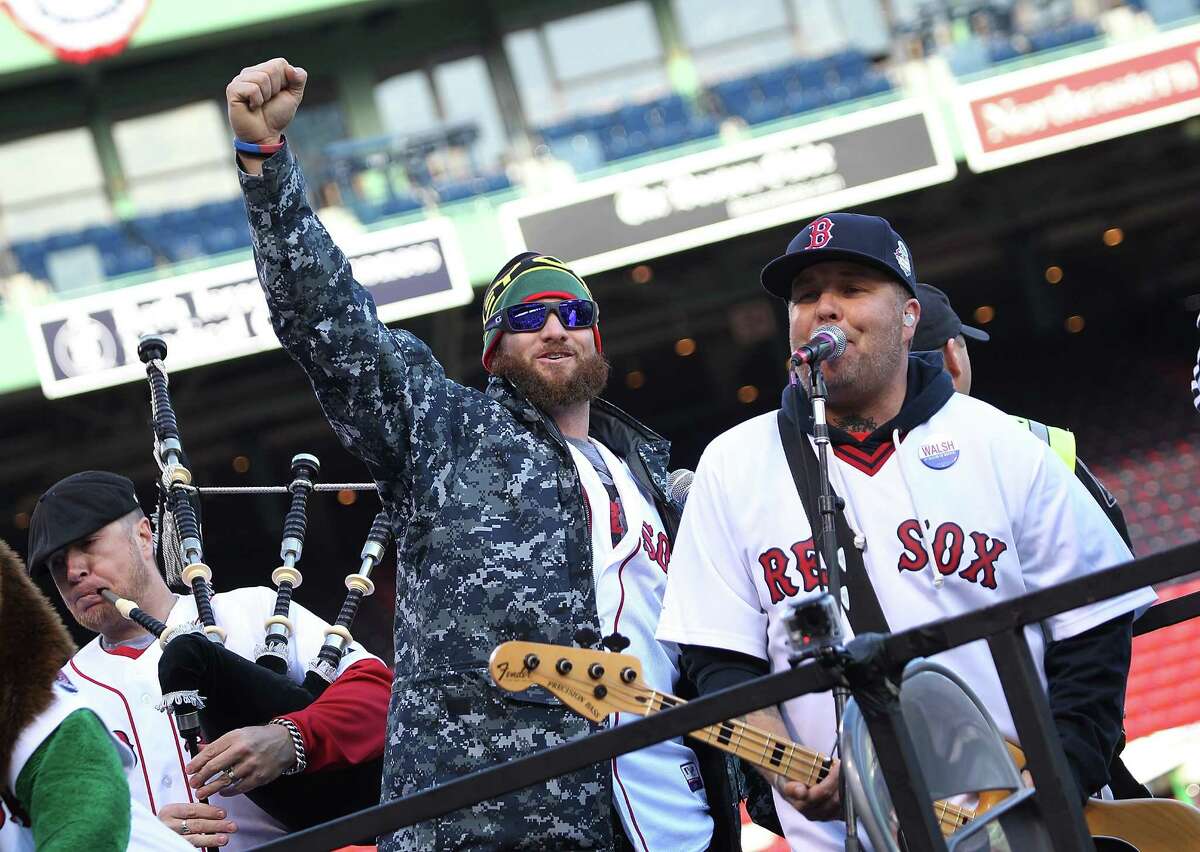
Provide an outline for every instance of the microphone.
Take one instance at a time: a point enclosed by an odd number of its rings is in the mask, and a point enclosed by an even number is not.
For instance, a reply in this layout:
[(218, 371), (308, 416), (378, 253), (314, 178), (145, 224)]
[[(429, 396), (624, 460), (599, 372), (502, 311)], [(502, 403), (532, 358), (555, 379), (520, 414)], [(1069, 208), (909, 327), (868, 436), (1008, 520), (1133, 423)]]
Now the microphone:
[(841, 328), (835, 325), (827, 324), (817, 328), (808, 342), (792, 353), (790, 360), (793, 367), (797, 368), (805, 364), (814, 364), (833, 360), (839, 357), (844, 353), (847, 343), (847, 338)]
[(694, 479), (693, 471), (685, 469), (678, 469), (669, 472), (668, 497), (681, 505), (685, 504)]

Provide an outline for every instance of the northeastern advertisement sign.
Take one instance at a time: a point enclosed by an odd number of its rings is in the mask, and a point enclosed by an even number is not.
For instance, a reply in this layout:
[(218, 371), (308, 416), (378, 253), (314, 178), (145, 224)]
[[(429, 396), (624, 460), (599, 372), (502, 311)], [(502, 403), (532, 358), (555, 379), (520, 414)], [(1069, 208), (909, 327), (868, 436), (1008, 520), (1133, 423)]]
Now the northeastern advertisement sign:
[[(253, 261), (246, 261), (29, 310), (27, 324), (43, 391), (48, 398), (56, 398), (144, 378), (146, 369), (135, 353), (139, 338), (150, 333), (164, 336), (169, 347), (168, 370), (173, 371), (278, 348)], [(446, 219), (435, 219), (363, 235), (342, 245), (358, 280), (373, 295), (381, 321), (390, 322), (471, 302), (472, 290), (452, 224)]]
[(552, 253), (584, 275), (710, 243), (951, 180), (957, 172), (954, 157), (934, 104), (913, 98), (586, 182), (560, 192), (517, 200), (502, 206), (499, 213), (508, 249), (514, 253), (528, 247)]
[(1200, 114), (1200, 27), (1188, 27), (1150, 38), (1041, 65), (958, 87), (956, 108), (968, 164), (973, 171), (985, 171), (1159, 126)]

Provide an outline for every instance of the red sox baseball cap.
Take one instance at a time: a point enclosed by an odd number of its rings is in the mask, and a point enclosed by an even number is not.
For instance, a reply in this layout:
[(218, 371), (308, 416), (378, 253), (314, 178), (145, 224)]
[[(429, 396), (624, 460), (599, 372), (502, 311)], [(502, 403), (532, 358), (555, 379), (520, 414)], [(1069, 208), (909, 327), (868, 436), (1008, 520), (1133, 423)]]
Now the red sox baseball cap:
[(760, 280), (767, 291), (785, 300), (790, 299), (793, 281), (800, 272), (809, 266), (828, 261), (848, 261), (874, 268), (892, 277), (912, 294), (916, 296), (916, 276), (911, 254), (906, 244), (884, 218), (851, 213), (837, 212), (819, 218), (810, 223), (791, 240), (785, 253), (764, 266)]

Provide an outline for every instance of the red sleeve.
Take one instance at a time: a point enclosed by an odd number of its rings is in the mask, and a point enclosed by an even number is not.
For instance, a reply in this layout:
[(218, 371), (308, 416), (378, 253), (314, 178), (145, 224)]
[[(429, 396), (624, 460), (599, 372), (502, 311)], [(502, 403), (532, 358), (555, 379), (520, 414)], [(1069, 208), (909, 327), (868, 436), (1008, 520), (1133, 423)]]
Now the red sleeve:
[(393, 673), (377, 659), (358, 661), (349, 667), (308, 708), (283, 716), (295, 723), (303, 737), (307, 758), (306, 772), (356, 765), (380, 757), (384, 749), (387, 713)]

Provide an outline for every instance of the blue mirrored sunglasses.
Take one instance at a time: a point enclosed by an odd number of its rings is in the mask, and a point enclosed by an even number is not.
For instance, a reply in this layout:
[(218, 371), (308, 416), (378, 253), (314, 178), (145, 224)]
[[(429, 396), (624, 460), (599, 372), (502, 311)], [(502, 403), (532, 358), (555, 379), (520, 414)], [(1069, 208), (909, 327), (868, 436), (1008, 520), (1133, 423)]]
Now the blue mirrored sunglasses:
[(565, 329), (579, 329), (591, 327), (595, 324), (598, 312), (596, 304), (589, 300), (576, 299), (561, 301), (557, 303), (529, 302), (511, 306), (489, 318), (484, 327), (485, 332), (500, 328), (508, 332), (535, 332), (543, 328), (551, 312), (556, 314)]

